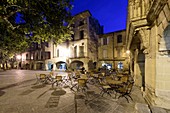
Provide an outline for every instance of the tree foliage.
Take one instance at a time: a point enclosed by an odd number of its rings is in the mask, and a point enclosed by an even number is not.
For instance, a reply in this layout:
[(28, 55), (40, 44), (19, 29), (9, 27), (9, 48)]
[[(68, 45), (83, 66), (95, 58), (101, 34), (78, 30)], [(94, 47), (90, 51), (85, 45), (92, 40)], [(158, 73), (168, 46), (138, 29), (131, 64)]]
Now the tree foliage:
[[(0, 51), (4, 54), (10, 54), (21, 51), (28, 47), (29, 44), (33, 42), (37, 42), (53, 40), (56, 43), (58, 43), (69, 38), (71, 34), (71, 29), (69, 25), (71, 18), (71, 14), (70, 12), (72, 8), (71, 2), (73, 1), (69, 0), (1, 0), (0, 3)], [(20, 18), (20, 19), (17, 18), (18, 14)]]

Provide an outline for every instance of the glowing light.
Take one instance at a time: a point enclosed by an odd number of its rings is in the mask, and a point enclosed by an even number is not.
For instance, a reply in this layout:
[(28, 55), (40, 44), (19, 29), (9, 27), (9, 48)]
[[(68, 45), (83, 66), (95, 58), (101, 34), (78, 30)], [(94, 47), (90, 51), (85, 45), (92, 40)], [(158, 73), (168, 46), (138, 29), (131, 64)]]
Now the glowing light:
[(19, 61), (21, 59), (21, 55), (17, 55), (16, 57)]
[(63, 57), (68, 57), (70, 53), (69, 49), (62, 47), (60, 47), (61, 53), (60, 51), (60, 56)]
[(129, 54), (130, 54), (130, 50), (127, 50), (126, 53)]

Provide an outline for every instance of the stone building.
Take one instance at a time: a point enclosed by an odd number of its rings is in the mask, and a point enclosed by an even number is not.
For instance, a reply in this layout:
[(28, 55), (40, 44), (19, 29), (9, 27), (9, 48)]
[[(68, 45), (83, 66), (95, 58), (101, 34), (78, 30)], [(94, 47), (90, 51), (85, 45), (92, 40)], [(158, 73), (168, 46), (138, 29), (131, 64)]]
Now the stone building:
[(69, 61), (70, 59), (70, 67), (79, 68), (80, 63), (78, 62), (83, 62), (80, 64), (84, 64), (84, 66), (86, 70), (92, 69), (96, 67), (97, 57), (97, 48), (98, 34), (102, 34), (103, 32), (103, 28), (96, 19), (92, 17), (91, 13), (88, 11), (84, 11), (74, 16), (74, 21), (73, 25), (74, 29), (73, 30), (74, 32), (73, 41), (70, 42), (70, 50), (72, 50), (72, 52), (70, 52), (75, 54), (71, 56), (70, 55)]
[(51, 42), (52, 43), (49, 43), (50, 46), (44, 50), (51, 52), (50, 53), (52, 58), (45, 60), (45, 65), (47, 71), (53, 64), (54, 71), (55, 70), (59, 70), (57, 69), (64, 70), (67, 68), (72, 69), (79, 69), (83, 67), (87, 70), (92, 69), (96, 67), (95, 65), (97, 61), (97, 48), (98, 34), (104, 33), (103, 32), (103, 28), (96, 19), (92, 17), (91, 13), (89, 11), (85, 11), (78, 14), (73, 17), (73, 22), (71, 26), (72, 26), (74, 34), (72, 35), (71, 40), (64, 42), (60, 44), (56, 45)]
[(102, 68), (107, 67), (109, 69), (123, 70), (124, 71), (129, 69), (129, 54), (126, 53), (126, 38), (125, 33), (126, 35), (126, 30), (119, 30), (121, 31), (117, 31), (105, 34), (99, 35), (98, 46), (98, 68)]
[(39, 43), (41, 44), (36, 43), (32, 43), (32, 44), (27, 50), (27, 51), (21, 54), (21, 60), (20, 58), (18, 63), (19, 63), (18, 67), (19, 65), (19, 68), (24, 69), (41, 70), (44, 70), (45, 68), (45, 60), (50, 58), (50, 53), (47, 51), (45, 51), (45, 48), (48, 47), (48, 43), (44, 42), (45, 43)]
[(143, 94), (146, 100), (152, 105), (153, 105), (170, 109), (170, 68), (169, 70), (170, 64), (170, 9), (170, 0), (129, 0), (128, 7), (127, 31), (126, 33), (127, 39), (127, 47), (130, 51), (130, 56), (131, 62), (130, 64), (131, 72), (134, 76), (135, 84), (139, 86), (143, 92)]
[(25, 68), (37, 70), (52, 70), (50, 69), (57, 70), (66, 70), (67, 68), (74, 69), (80, 69), (83, 67), (87, 70), (96, 68), (97, 56), (97, 50), (98, 34), (102, 34), (103, 32), (103, 28), (96, 19), (92, 17), (91, 13), (87, 10), (73, 16), (73, 22), (71, 26), (72, 26), (74, 34), (72, 35), (71, 39), (57, 45), (53, 43), (53, 41), (46, 43), (48, 42), (37, 44), (39, 43), (33, 43), (33, 46), (30, 47), (27, 52), (23, 53), (22, 54), (21, 65), (22, 63), (22, 68), (26, 69)]

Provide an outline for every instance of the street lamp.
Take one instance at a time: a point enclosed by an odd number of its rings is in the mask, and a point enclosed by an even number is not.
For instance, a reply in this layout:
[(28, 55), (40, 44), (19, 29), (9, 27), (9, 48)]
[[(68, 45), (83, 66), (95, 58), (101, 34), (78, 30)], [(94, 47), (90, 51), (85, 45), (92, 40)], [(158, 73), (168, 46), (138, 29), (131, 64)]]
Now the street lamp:
[(128, 50), (125, 52), (129, 55), (130, 54), (130, 50)]
[(19, 60), (21, 60), (21, 55), (17, 55), (16, 58)]

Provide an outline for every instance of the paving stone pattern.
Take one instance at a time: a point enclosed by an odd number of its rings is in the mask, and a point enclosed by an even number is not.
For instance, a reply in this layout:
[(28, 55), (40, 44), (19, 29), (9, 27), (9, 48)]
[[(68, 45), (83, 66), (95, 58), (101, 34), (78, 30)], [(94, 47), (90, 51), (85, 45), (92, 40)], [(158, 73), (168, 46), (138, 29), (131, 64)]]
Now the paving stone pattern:
[[(88, 85), (88, 89), (84, 92), (73, 90), (71, 90), (67, 85), (66, 87), (62, 86), (56, 86), (52, 88), (52, 85), (48, 84), (43, 85), (45, 84), (36, 83), (36, 79), (34, 79), (33, 72), (27, 71), (22, 71), (24, 72), (9, 72), (5, 73), (3, 72), (2, 76), (6, 76), (7, 78), (4, 77), (0, 78), (5, 80), (0, 80), (0, 113), (147, 113), (148, 108), (151, 108), (152, 112), (153, 113), (170, 113), (169, 110), (161, 109), (163, 108), (152, 107), (148, 107), (147, 104), (143, 98), (141, 92), (138, 87), (134, 86), (131, 95), (133, 99), (133, 102), (130, 98), (129, 100), (129, 104), (125, 98), (118, 98), (120, 99), (115, 98), (114, 92), (111, 96), (105, 93), (102, 97), (100, 94), (100, 90), (97, 86), (93, 85)], [(8, 83), (4, 81), (8, 79), (8, 75), (11, 77), (14, 77), (13, 73), (15, 74), (18, 73), (22, 75), (16, 75), (18, 76), (16, 77), (21, 76), (23, 79), (22, 74), (25, 77), (23, 81), (17, 81), (20, 83), (18, 83), (11, 78), (10, 77)], [(28, 76), (24, 75), (25, 72), (29, 75)], [(28, 78), (30, 79), (25, 79)], [(141, 107), (144, 106), (146, 107)]]

